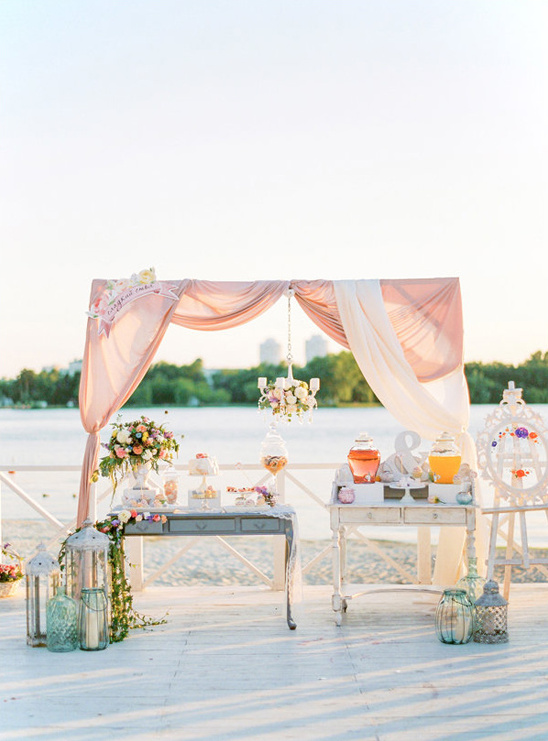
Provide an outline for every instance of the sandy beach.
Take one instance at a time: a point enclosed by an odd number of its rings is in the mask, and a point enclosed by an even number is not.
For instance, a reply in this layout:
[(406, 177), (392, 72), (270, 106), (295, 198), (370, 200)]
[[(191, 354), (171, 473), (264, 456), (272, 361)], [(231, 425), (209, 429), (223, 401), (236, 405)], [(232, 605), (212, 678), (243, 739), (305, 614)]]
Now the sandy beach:
[[(203, 584), (253, 586), (263, 583), (239, 561), (227, 552), (214, 538), (203, 538), (153, 583), (158, 586), (198, 586)], [(379, 556), (368, 549), (364, 542), (352, 539), (347, 552), (349, 582), (403, 584), (402, 576)], [(38, 544), (42, 542), (49, 543), (55, 536), (54, 529), (46, 523), (34, 520), (3, 520), (3, 542), (10, 542), (25, 559), (32, 556)], [(272, 538), (240, 537), (226, 539), (247, 558), (252, 561), (267, 575), (272, 576)], [(147, 537), (145, 541), (145, 578), (175, 554), (182, 546), (181, 539), (164, 537)], [(375, 540), (376, 544), (391, 558), (411, 573), (415, 573), (416, 555), (416, 544)], [(303, 576), (303, 584), (322, 585), (331, 583), (331, 562), (329, 553)], [(304, 565), (329, 544), (328, 540), (304, 540), (300, 541), (301, 560)], [(512, 573), (512, 582), (547, 582), (546, 577), (533, 568), (528, 571), (515, 567)], [(502, 582), (502, 569), (498, 569), (495, 577)], [(536, 551), (548, 558), (548, 550)], [(55, 546), (50, 546), (50, 552), (55, 556)], [(432, 550), (435, 559), (435, 546)]]

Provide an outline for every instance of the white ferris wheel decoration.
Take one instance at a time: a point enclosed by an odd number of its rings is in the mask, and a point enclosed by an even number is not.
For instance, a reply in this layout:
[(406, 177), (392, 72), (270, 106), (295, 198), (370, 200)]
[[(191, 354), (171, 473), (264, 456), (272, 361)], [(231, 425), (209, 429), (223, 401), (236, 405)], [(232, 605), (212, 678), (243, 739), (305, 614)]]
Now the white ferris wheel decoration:
[(522, 398), (522, 389), (516, 388), (512, 380), (503, 394), (503, 398), (498, 407), (486, 419), (484, 428), (477, 438), (478, 460), (482, 478), (488, 480), (495, 489), (495, 499), (504, 499), (515, 506), (528, 506), (548, 504), (548, 432), (540, 415), (530, 409)]

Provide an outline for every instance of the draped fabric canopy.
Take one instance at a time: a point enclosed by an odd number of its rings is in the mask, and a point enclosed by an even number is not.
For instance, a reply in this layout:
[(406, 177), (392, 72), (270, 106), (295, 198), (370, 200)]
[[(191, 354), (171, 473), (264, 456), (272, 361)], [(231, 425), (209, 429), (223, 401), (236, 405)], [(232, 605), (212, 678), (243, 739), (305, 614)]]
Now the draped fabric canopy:
[[(467, 434), (469, 402), (463, 367), (463, 332), (460, 284), (457, 278), (328, 281), (312, 280), (234, 282), (191, 280), (168, 281), (179, 300), (162, 294), (149, 293), (125, 306), (112, 325), (109, 335), (99, 333), (97, 319), (88, 319), (80, 392), (80, 412), (84, 428), (89, 434), (83, 464), (78, 509), (78, 523), (83, 522), (89, 512), (90, 476), (97, 467), (100, 431), (129, 398), (148, 370), (170, 322), (195, 330), (216, 331), (244, 324), (268, 310), (291, 288), (298, 303), (313, 322), (332, 339), (351, 351), (374, 393), (400, 423), (431, 440), (445, 429), (459, 436), (465, 459), (473, 465), (475, 452), (473, 443)], [(92, 285), (90, 305), (95, 303), (105, 288), (106, 280), (95, 280)]]

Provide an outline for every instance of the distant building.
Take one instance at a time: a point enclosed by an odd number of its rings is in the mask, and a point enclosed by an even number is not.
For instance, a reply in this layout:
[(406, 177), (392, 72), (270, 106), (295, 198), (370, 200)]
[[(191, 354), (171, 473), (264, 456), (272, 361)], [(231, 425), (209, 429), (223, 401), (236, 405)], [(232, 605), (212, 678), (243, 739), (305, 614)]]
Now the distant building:
[(328, 347), (326, 339), (321, 335), (314, 335), (306, 341), (305, 345), (306, 363), (310, 362), (314, 357), (325, 357), (328, 353)]
[(69, 376), (73, 376), (77, 373), (81, 372), (82, 368), (82, 362), (84, 362), (80, 359), (81, 360), (75, 360), (70, 363), (69, 364), (68, 368), (67, 373)]
[(269, 338), (260, 344), (260, 363), (266, 363), (276, 365), (280, 364), (282, 357), (282, 349), (280, 344), (273, 338)]
[(59, 369), (59, 374), (62, 376), (68, 376), (73, 377), (76, 373), (80, 373), (82, 369), (82, 365), (83, 361), (81, 360), (75, 360), (70, 362), (67, 368)]

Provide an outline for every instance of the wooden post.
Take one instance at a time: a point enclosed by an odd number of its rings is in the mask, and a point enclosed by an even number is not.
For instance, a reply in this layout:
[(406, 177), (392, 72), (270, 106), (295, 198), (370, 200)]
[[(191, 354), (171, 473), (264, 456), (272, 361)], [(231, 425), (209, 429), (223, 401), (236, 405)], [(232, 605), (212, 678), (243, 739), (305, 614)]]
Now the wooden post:
[(143, 591), (144, 576), (143, 567), (143, 537), (135, 536), (125, 538), (125, 546), (126, 560), (130, 565), (126, 565), (126, 569), (130, 569), (128, 574), (131, 587), (133, 591)]

